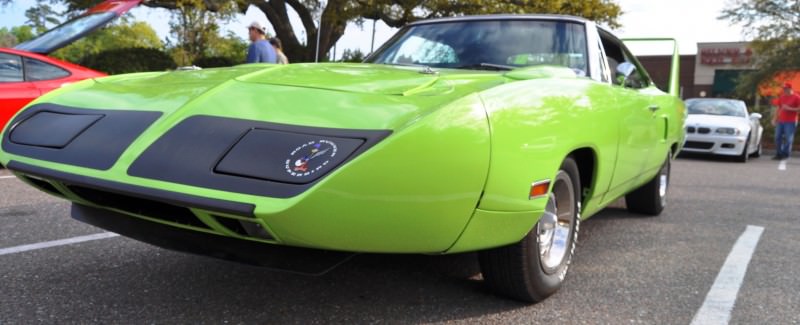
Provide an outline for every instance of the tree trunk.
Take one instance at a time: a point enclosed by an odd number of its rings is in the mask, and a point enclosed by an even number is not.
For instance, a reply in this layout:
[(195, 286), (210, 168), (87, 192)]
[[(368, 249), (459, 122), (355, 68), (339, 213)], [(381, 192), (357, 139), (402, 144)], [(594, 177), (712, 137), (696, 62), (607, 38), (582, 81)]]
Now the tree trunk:
[[(314, 62), (316, 55), (317, 43), (317, 21), (314, 21), (311, 11), (297, 0), (271, 0), (267, 2), (260, 0), (254, 0), (250, 3), (264, 12), (274, 29), (277, 36), (283, 44), (283, 50), (290, 62)], [(322, 16), (322, 29), (319, 40), (319, 55), (320, 61), (327, 60), (327, 56), (330, 50), (343, 34), (347, 24), (347, 20), (342, 18), (338, 11), (343, 5), (343, 0), (330, 0)], [(306, 32), (306, 40), (300, 40), (294, 30), (290, 22), (287, 10), (287, 5), (291, 7), (299, 16)]]

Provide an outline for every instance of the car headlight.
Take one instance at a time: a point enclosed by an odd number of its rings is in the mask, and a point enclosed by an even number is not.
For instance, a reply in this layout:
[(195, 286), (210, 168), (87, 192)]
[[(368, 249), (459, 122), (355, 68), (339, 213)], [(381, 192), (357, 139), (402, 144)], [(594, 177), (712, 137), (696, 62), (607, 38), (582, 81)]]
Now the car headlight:
[(717, 128), (715, 132), (718, 134), (734, 135), (738, 135), (742, 132), (738, 129), (734, 128)]

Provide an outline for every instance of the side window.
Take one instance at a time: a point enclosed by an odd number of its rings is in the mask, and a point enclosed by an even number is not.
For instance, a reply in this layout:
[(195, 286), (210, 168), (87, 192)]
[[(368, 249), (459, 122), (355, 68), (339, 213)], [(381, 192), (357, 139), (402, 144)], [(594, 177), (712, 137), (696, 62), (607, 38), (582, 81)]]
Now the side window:
[[(611, 73), (613, 84), (630, 88), (643, 88), (649, 85), (648, 79), (637, 62), (617, 39), (602, 31), (600, 34), (602, 45), (605, 51), (606, 58), (608, 62), (608, 67)], [(636, 71), (626, 79), (617, 73), (617, 67), (624, 62), (628, 62), (636, 66)]]
[(630, 62), (636, 66), (636, 71), (630, 76), (626, 82), (625, 86), (627, 87), (639, 89), (640, 88), (647, 88), (650, 84), (648, 77), (644, 70), (635, 58), (631, 55), (629, 51), (623, 47), (623, 52), (626, 62)]
[(26, 76), (28, 81), (36, 81), (56, 79), (66, 77), (70, 75), (68, 71), (53, 65), (37, 60), (28, 58), (24, 58)]
[(20, 56), (3, 53), (0, 53), (0, 83), (11, 82), (20, 82), (24, 81), (24, 77), (23, 73), (21, 60)]

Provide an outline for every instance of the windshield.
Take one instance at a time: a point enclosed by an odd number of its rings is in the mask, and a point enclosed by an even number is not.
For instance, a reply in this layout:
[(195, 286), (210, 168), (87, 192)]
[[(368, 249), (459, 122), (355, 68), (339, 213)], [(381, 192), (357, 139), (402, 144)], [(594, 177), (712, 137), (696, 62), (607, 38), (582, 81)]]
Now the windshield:
[(732, 100), (700, 100), (698, 101), (687, 101), (688, 107), (688, 114), (705, 115), (729, 116), (742, 117), (746, 117), (747, 115), (746, 108), (744, 104), (738, 101)]
[(15, 49), (23, 50), (38, 53), (47, 54), (81, 37), (94, 29), (104, 25), (117, 16), (114, 12), (100, 12), (93, 14), (79, 17), (54, 28), (36, 38), (24, 43), (17, 45)]
[(416, 25), (403, 30), (378, 52), (368, 58), (365, 62), (381, 64), (406, 65), (410, 64), (441, 68), (482, 69), (510, 69), (520, 67), (539, 65), (553, 65), (571, 68), (579, 75), (585, 76), (587, 69), (587, 51), (584, 25), (574, 22), (550, 20), (495, 20), (489, 21), (474, 20)]

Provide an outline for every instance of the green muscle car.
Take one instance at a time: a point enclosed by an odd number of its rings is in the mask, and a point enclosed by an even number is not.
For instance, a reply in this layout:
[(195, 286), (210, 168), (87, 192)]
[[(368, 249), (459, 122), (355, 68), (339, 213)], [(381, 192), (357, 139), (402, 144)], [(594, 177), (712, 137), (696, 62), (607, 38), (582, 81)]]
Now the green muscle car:
[(657, 216), (665, 206), (671, 160), (683, 145), (685, 109), (677, 94), (677, 54), (673, 62), (670, 88), (666, 93), (656, 88), (644, 69), (619, 38), (591, 22), (577, 17), (541, 15), (500, 15), (438, 19), (409, 24), (361, 64), (252, 64), (219, 69), (128, 74), (88, 80), (46, 94), (21, 111), (3, 131), (0, 162), (22, 180), (43, 191), (71, 201), (73, 218), (158, 246), (266, 266), (320, 272), (357, 252), (444, 254), (478, 251), (485, 283), (499, 294), (529, 302), (540, 301), (555, 292), (565, 279), (579, 233), (579, 223), (624, 195), (629, 211)]

